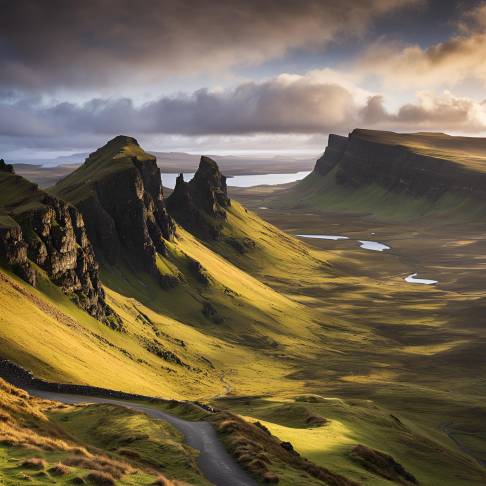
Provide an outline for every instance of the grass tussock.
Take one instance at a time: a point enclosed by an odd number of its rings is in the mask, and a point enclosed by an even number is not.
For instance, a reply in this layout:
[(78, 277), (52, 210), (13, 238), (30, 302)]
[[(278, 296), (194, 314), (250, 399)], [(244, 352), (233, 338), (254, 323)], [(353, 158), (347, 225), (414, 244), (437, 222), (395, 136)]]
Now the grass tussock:
[(182, 485), (183, 484), (177, 481), (175, 482), (166, 478), (166, 477), (161, 475), (154, 481), (153, 486), (175, 486)]
[(89, 469), (100, 473), (104, 473), (118, 480), (128, 474), (132, 474), (136, 471), (132, 466), (127, 463), (104, 456), (93, 456), (89, 458), (77, 455), (73, 455), (64, 460), (63, 463), (66, 466), (76, 467), (85, 469)]
[(59, 463), (49, 469), (48, 472), (54, 476), (65, 476), (71, 473), (71, 468), (63, 463), (59, 462)]
[(116, 480), (112, 475), (107, 472), (99, 471), (91, 471), (87, 476), (87, 480), (91, 483), (100, 486), (116, 486)]
[(360, 444), (353, 448), (350, 454), (351, 459), (360, 464), (366, 469), (384, 478), (397, 483), (398, 484), (417, 484), (416, 478), (410, 473), (390, 455)]
[(82, 477), (76, 476), (71, 481), (72, 484), (81, 485), (86, 484), (85, 480)]
[(43, 459), (38, 457), (33, 457), (25, 460), (21, 463), (21, 467), (33, 470), (42, 471), (40, 470), (45, 470), (47, 466), (47, 462)]
[(0, 444), (26, 448), (34, 450), (77, 452), (82, 454), (89, 455), (86, 449), (69, 443), (66, 439), (61, 438), (56, 427), (52, 426), (44, 412), (44, 408), (49, 402), (32, 397), (24, 391), (12, 386), (0, 378)]

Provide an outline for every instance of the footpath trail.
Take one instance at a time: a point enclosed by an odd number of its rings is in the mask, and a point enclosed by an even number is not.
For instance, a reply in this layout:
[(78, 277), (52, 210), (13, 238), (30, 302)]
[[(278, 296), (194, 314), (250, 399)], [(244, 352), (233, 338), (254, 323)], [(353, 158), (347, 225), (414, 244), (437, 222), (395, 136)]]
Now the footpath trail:
[(216, 486), (258, 486), (257, 482), (245, 472), (223, 446), (211, 424), (203, 421), (188, 421), (151, 407), (119, 399), (114, 399), (99, 397), (26, 389), (32, 395), (69, 404), (90, 403), (105, 403), (114, 404), (144, 413), (153, 418), (166, 421), (172, 425), (184, 435), (186, 444), (199, 451), (198, 464), (199, 468), (207, 480)]

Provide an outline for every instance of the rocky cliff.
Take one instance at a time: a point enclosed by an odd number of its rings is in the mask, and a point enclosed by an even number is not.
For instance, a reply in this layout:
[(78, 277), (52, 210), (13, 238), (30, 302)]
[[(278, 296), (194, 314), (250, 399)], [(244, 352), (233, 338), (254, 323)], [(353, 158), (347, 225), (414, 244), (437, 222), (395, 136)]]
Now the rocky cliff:
[[(486, 197), (486, 145), (477, 142), (485, 139), (469, 139), (465, 137), (453, 137), (443, 134), (427, 133), (403, 134), (356, 129), (346, 137), (330, 134), (328, 145), (323, 156), (317, 162), (313, 173), (319, 176), (332, 176), (337, 184), (351, 188), (357, 188), (376, 183), (387, 191), (436, 200), (449, 191)], [(464, 156), (470, 145), (474, 146), (474, 153)]]
[(36, 185), (15, 174), (11, 166), (5, 164), (2, 159), (0, 163), (0, 237), (0, 258), (2, 263), (31, 285), (36, 286), (36, 273), (33, 264), (44, 270), (51, 281), (59, 287), (81, 307), (94, 317), (113, 326), (118, 326), (118, 318), (106, 303), (103, 289), (98, 276), (98, 267), (92, 247), (87, 236), (83, 218), (77, 209), (69, 204), (38, 189)]
[(175, 224), (166, 211), (162, 190), (160, 171), (153, 156), (143, 151), (134, 137), (118, 136), (90, 155), (81, 167), (52, 187), (52, 192), (73, 203), (82, 213), (86, 222), (87, 233), (95, 248), (96, 255), (113, 265), (122, 261), (127, 262), (135, 269), (157, 274), (157, 253), (166, 254), (166, 242), (173, 238), (175, 231)]
[(216, 239), (220, 236), (223, 225), (226, 220), (226, 209), (232, 205), (227, 193), (226, 177), (222, 175), (216, 162), (208, 157), (203, 156), (200, 160), (199, 168), (191, 181), (185, 183), (182, 173), (178, 176), (174, 190), (167, 200), (167, 207), (170, 213), (181, 226), (205, 239)]

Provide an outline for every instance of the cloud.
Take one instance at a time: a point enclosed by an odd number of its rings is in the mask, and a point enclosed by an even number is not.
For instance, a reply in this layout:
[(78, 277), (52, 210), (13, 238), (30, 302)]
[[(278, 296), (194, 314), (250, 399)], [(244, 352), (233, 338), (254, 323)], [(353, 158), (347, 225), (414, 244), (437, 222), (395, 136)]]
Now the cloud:
[(415, 131), (421, 130), (434, 131), (448, 131), (466, 133), (478, 133), (486, 131), (486, 103), (473, 100), (469, 98), (456, 96), (447, 91), (440, 95), (427, 92), (422, 92), (417, 95), (417, 99), (413, 102), (404, 104), (394, 113), (387, 111), (384, 105), (384, 97), (377, 95), (370, 97), (366, 105), (362, 109), (360, 114), (364, 125), (376, 128)]
[(334, 130), (345, 130), (353, 125), (358, 108), (370, 94), (349, 82), (338, 83), (336, 73), (327, 70), (310, 72), (306, 75), (283, 75), (258, 83), (252, 82), (244, 83), (233, 89), (213, 91), (201, 88), (193, 93), (161, 98), (138, 106), (129, 98), (102, 99), (96, 98), (82, 104), (63, 102), (48, 106), (42, 105), (37, 99), (0, 105), (0, 134), (7, 135), (42, 136), (74, 134), (103, 134), (110, 136), (117, 133), (172, 134), (193, 136), (268, 133), (324, 133)]
[(281, 143), (283, 134), (318, 136), (332, 132), (345, 133), (357, 127), (415, 131), (419, 130), (452, 131), (475, 133), (486, 131), (486, 104), (447, 92), (438, 95), (432, 92), (420, 92), (413, 101), (404, 103), (394, 111), (388, 109), (382, 95), (363, 90), (336, 72), (328, 70), (310, 72), (305, 75), (283, 75), (258, 83), (244, 83), (232, 89), (212, 91), (207, 89), (198, 90), (193, 93), (161, 98), (138, 106), (130, 98), (94, 99), (82, 104), (64, 102), (46, 106), (36, 98), (0, 105), (0, 136), (5, 144), (18, 146), (61, 147), (66, 143), (77, 144), (70, 146), (82, 147), (82, 140), (103, 142), (116, 134), (123, 133), (140, 137), (173, 139), (192, 137), (195, 145), (203, 140), (228, 139), (232, 137), (252, 137), (256, 144), (256, 135), (272, 135)]
[(463, 17), (459, 20), (458, 25), (458, 30), (469, 33), (473, 32), (482, 31), (486, 30), (486, 2), (482, 1), (477, 5), (464, 13)]
[(71, 2), (60, 0), (0, 0), (0, 86), (18, 89), (40, 89), (61, 87), (73, 89), (154, 82), (167, 75), (176, 74), (212, 73), (217, 70), (237, 65), (253, 64), (284, 55), (291, 49), (320, 47), (337, 37), (359, 36), (373, 19), (399, 8), (419, 3), (420, 0), (301, 0), (230, 0), (223, 2), (212, 0), (147, 0), (136, 2), (129, 0), (87, 0)]
[(486, 12), (485, 2), (466, 12), (457, 24), (458, 32), (445, 41), (423, 48), (418, 45), (403, 45), (384, 38), (377, 41), (366, 48), (349, 68), (364, 75), (372, 75), (382, 80), (385, 86), (404, 89), (418, 87), (454, 86), (466, 80), (474, 80), (486, 83)]

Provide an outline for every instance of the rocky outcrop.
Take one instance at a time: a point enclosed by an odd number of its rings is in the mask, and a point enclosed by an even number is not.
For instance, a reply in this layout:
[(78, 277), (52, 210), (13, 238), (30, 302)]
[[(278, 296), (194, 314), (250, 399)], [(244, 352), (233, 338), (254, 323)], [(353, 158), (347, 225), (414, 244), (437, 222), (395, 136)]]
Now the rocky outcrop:
[(334, 168), (341, 160), (348, 145), (349, 140), (348, 137), (333, 134), (329, 134), (328, 144), (322, 157), (317, 160), (314, 170), (315, 173), (324, 176)]
[(14, 174), (13, 170), (7, 164), (0, 164), (0, 180), (4, 188), (14, 195), (1, 210), (4, 214), (0, 221), (0, 257), (5, 265), (31, 285), (36, 286), (36, 275), (32, 263), (44, 270), (51, 281), (82, 308), (94, 317), (117, 327), (118, 318), (106, 303), (104, 292), (99, 279), (98, 267), (91, 244), (87, 236), (82, 216), (76, 208), (40, 190), (37, 186)]
[[(457, 162), (452, 158), (442, 158), (438, 155), (429, 155), (417, 150), (409, 142), (414, 136), (418, 143), (429, 143), (431, 147), (439, 137), (448, 137), (442, 134), (422, 134), (404, 135), (387, 132), (375, 132), (367, 130), (355, 130), (347, 137), (330, 135), (329, 142), (324, 154), (316, 163), (314, 173), (320, 176), (332, 176), (339, 185), (356, 188), (372, 184), (380, 186), (388, 191), (407, 194), (413, 197), (425, 197), (435, 200), (447, 192), (452, 191), (467, 194), (474, 193), (486, 198), (486, 172), (474, 171), (465, 165)], [(446, 141), (453, 147), (454, 137), (449, 137)]]
[(169, 212), (181, 226), (205, 239), (219, 239), (223, 224), (226, 220), (226, 209), (232, 205), (227, 193), (226, 177), (221, 174), (216, 162), (208, 157), (203, 156), (200, 160), (199, 167), (191, 182), (185, 182), (182, 173), (178, 176), (174, 190), (167, 200), (167, 207)]
[(156, 164), (156, 158), (142, 151), (135, 138), (120, 136), (112, 140), (89, 156), (83, 166), (56, 185), (54, 191), (74, 203), (84, 216), (87, 232), (95, 248), (96, 255), (113, 265), (125, 260), (135, 269), (157, 274), (156, 253), (167, 254), (166, 242), (173, 238), (175, 231), (175, 224), (167, 212), (163, 196), (160, 171)]
[(0, 261), (9, 268), (16, 274), (31, 285), (36, 286), (36, 275), (28, 259), (27, 252), (28, 247), (24, 240), (20, 225), (15, 224), (0, 227)]
[(369, 471), (391, 481), (396, 484), (408, 485), (413, 484), (413, 485), (418, 484), (418, 480), (390, 455), (377, 450), (373, 449), (361, 444), (359, 444), (354, 447), (350, 453), (350, 458), (357, 463)]

